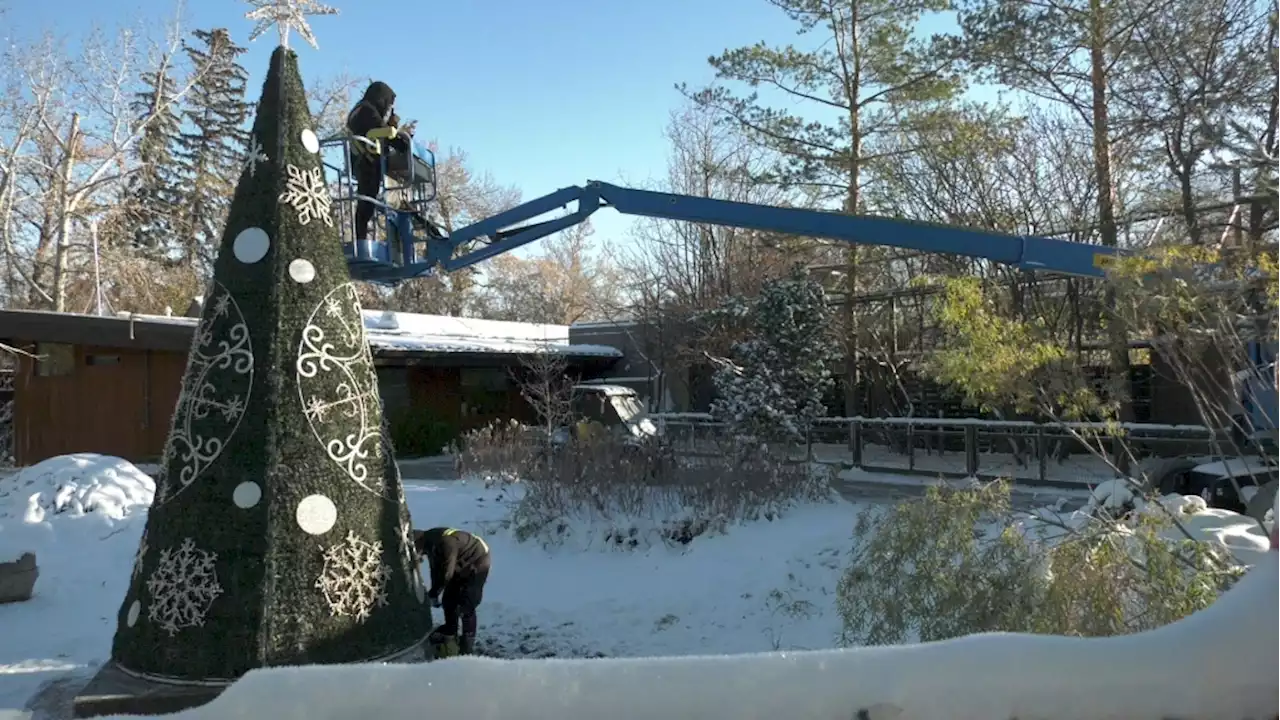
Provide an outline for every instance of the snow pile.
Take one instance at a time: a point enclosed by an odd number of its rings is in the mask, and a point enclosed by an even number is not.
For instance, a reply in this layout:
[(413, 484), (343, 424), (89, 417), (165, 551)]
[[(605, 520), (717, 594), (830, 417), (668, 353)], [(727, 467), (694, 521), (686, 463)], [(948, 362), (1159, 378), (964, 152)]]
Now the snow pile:
[(80, 453), (51, 458), (20, 471), (0, 484), (0, 531), (10, 530), (17, 523), (48, 526), (52, 521), (92, 515), (107, 523), (124, 520), (138, 508), (148, 508), (154, 496), (155, 484), (152, 478), (127, 461), (116, 457), (87, 453)]
[(1254, 518), (1224, 509), (1210, 508), (1202, 497), (1171, 494), (1149, 500), (1145, 499), (1136, 491), (1132, 482), (1122, 479), (1098, 483), (1084, 508), (1065, 515), (1048, 508), (1032, 512), (1030, 521), (1023, 524), (1023, 530), (1041, 540), (1053, 541), (1075, 530), (1081, 529), (1101, 516), (1121, 519), (1122, 527), (1131, 527), (1143, 519), (1174, 521), (1172, 526), (1161, 529), (1160, 536), (1172, 542), (1191, 539), (1211, 544), (1230, 552), (1240, 564), (1248, 566), (1260, 562), (1272, 548), (1267, 529)]
[(0, 481), (0, 561), (30, 551), (35, 553), (40, 573), (31, 600), (0, 606), (0, 710), (22, 708), (40, 685), (69, 673), (87, 676), (108, 657), (119, 605), (126, 592), (132, 565), (155, 489), (154, 480), (123, 459), (87, 453), (50, 458)]
[[(1280, 573), (1274, 552), (1213, 606), (1172, 625), (1137, 635), (1089, 639), (1016, 634), (984, 634), (924, 645), (717, 657), (515, 662), (468, 658), (417, 666), (376, 665), (281, 668), (251, 672), (210, 704), (173, 716), (185, 720), (208, 720), (238, 717), (313, 720), (377, 717), (381, 720), (418, 720), (427, 708), (432, 716), (543, 720), (611, 717), (615, 720), (669, 720), (673, 718), (771, 719), (778, 717), (982, 720), (1013, 717), (1150, 720), (1228, 720), (1274, 716), (1280, 685), (1275, 671)], [(1195, 672), (1188, 672), (1188, 658), (1194, 658)]]

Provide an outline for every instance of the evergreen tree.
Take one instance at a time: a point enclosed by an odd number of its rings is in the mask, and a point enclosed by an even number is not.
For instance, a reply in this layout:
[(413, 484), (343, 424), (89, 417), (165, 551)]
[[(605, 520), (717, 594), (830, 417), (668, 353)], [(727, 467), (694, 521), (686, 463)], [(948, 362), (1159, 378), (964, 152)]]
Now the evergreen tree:
[(192, 347), (157, 483), (157, 491), (118, 619), (112, 661), (129, 673), (181, 681), (230, 681), (257, 667), (417, 657), (433, 622), (412, 544), (411, 523), (390, 439), (383, 426), (381, 402), (358, 299), (340, 244), (295, 54), (283, 46), (274, 52), (251, 133), (256, 153), (246, 162), (235, 191)]
[(135, 116), (141, 119), (150, 118), (135, 148), (135, 158), (139, 167), (129, 180), (124, 197), (124, 218), (135, 247), (151, 255), (162, 255), (167, 251), (172, 232), (172, 216), (179, 200), (174, 181), (174, 149), (181, 131), (181, 120), (176, 99), (176, 86), (173, 67), (166, 65), (141, 75), (143, 89), (136, 93), (132, 106)]
[(182, 247), (183, 261), (204, 265), (209, 264), (219, 231), (225, 219), (235, 182), (240, 173), (249, 136), (244, 127), (250, 107), (245, 98), (246, 71), (237, 60), (246, 50), (234, 43), (225, 29), (197, 30), (192, 33), (199, 45), (183, 44), (197, 76), (185, 107), (184, 118), (189, 127), (179, 136), (176, 157), (182, 191), (180, 202), (180, 219), (174, 229)]
[(762, 440), (780, 433), (793, 440), (802, 439), (811, 422), (827, 413), (823, 399), (833, 385), (832, 366), (840, 357), (832, 337), (832, 318), (822, 285), (809, 277), (803, 266), (797, 265), (789, 277), (772, 280), (763, 285), (760, 296), (749, 302), (736, 299), (726, 304), (725, 311), (732, 316), (745, 317), (749, 323), (748, 337), (732, 347), (733, 362), (723, 364), (712, 379), (718, 395), (711, 408), (712, 414), (732, 427), (740, 437)]

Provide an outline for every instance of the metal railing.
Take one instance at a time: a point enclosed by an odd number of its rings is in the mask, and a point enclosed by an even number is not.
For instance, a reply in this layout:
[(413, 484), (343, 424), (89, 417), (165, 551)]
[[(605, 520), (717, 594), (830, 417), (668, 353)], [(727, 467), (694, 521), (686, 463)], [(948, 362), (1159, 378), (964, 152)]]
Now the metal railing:
[[(789, 459), (829, 464), (870, 473), (951, 477), (1009, 478), (1017, 482), (1051, 485), (1082, 486), (1117, 477), (1116, 468), (1103, 457), (1124, 449), (1138, 457), (1166, 457), (1215, 453), (1225, 440), (1222, 432), (1198, 425), (1125, 424), (1119, 427), (1102, 423), (1047, 423), (929, 418), (854, 418), (819, 418), (802, 442), (779, 441)], [(699, 455), (714, 453), (725, 438), (725, 425), (706, 414), (692, 413), (654, 414), (653, 419), (665, 428), (682, 454)]]

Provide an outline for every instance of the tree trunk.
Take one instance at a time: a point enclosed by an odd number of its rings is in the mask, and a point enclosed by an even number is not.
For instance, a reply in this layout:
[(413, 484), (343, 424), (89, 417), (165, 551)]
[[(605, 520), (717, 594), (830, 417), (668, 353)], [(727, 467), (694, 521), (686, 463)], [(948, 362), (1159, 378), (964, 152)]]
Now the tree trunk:
[(66, 312), (66, 305), (72, 212), (70, 187), (73, 178), (79, 134), (80, 117), (78, 113), (73, 113), (65, 147), (57, 197), (59, 202), (58, 233), (55, 250), (53, 288), (54, 305), (53, 310), (57, 312)]
[[(1091, 40), (1090, 45), (1094, 163), (1097, 180), (1099, 227), (1100, 239), (1103, 245), (1115, 248), (1118, 244), (1118, 228), (1115, 210), (1116, 199), (1113, 178), (1107, 93), (1108, 83), (1105, 48), (1106, 24), (1102, 0), (1090, 0), (1091, 28)], [(1109, 316), (1106, 326), (1110, 360), (1109, 377), (1110, 400), (1117, 405), (1119, 422), (1132, 422), (1133, 416), (1130, 393), (1128, 335), (1127, 328), (1116, 319), (1116, 291), (1108, 284), (1104, 300), (1104, 313)], [(1117, 452), (1117, 457), (1113, 459), (1121, 472), (1127, 472), (1127, 454)]]
[[(859, 329), (854, 300), (857, 294), (857, 280), (859, 268), (859, 247), (851, 243), (846, 251), (845, 297), (842, 312), (843, 326), (846, 334), (844, 367), (844, 416), (853, 417), (860, 415), (863, 409), (859, 391), (861, 382)], [(859, 106), (861, 70), (858, 30), (860, 21), (858, 0), (851, 2), (850, 31), (850, 48), (854, 63), (848, 82), (850, 135), (850, 151), (848, 161), (848, 184), (844, 206), (844, 213), (858, 214), (860, 203), (860, 175), (861, 131)]]

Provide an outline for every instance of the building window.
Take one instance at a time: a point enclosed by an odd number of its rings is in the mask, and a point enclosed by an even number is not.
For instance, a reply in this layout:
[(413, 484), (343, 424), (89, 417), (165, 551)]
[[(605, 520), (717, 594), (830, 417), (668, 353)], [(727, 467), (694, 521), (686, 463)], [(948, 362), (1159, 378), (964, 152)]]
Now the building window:
[(70, 375), (74, 368), (75, 350), (73, 345), (54, 343), (38, 343), (36, 350), (36, 374), (40, 377), (54, 377)]
[(120, 365), (120, 355), (97, 354), (86, 354), (84, 363), (88, 366), (105, 366)]
[(486, 392), (504, 392), (508, 389), (510, 381), (508, 373), (504, 369), (498, 368), (460, 368), (459, 385), (467, 390)]

